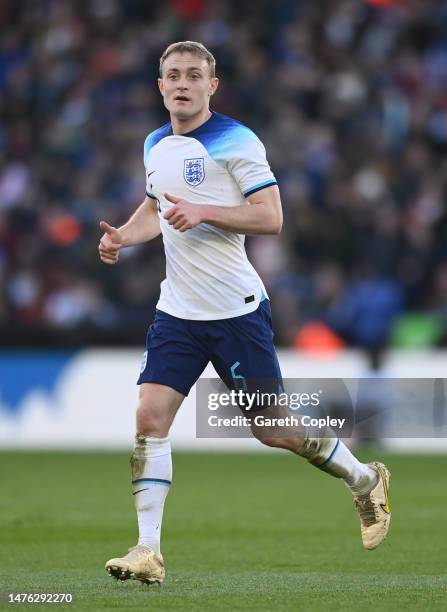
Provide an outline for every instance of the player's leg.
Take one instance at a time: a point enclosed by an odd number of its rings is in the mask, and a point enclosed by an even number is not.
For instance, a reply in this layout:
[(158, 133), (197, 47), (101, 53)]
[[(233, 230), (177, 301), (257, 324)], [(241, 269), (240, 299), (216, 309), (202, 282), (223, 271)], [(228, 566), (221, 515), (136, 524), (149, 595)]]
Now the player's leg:
[(163, 560), (160, 550), (160, 537), (164, 505), (172, 479), (172, 464), (169, 431), (176, 414), (184, 398), (203, 370), (208, 360), (205, 351), (196, 342), (190, 331), (189, 322), (158, 312), (156, 318), (148, 333), (147, 347), (138, 382), (141, 386), (136, 422), (137, 426), (134, 450), (131, 460), (132, 474), (132, 489), (138, 521), (139, 533), (138, 543), (125, 557), (112, 559), (105, 565), (109, 574), (121, 580), (132, 578), (148, 583), (163, 581), (165, 573)]
[[(266, 445), (286, 449), (307, 459), (311, 464), (333, 476), (344, 480), (354, 495), (361, 495), (368, 492), (378, 482), (377, 470), (368, 464), (361, 463), (351, 452), (343, 442), (338, 439), (334, 431), (330, 427), (316, 436), (311, 429), (301, 425), (281, 427), (269, 427), (252, 425), (252, 431), (256, 438)], [(276, 408), (262, 410), (261, 414), (265, 419), (283, 418), (291, 414)]]
[(165, 574), (163, 558), (160, 551), (160, 539), (164, 505), (172, 479), (172, 470), (171, 447), (168, 434), (176, 414), (184, 398), (183, 394), (167, 386), (153, 383), (143, 383), (140, 388), (140, 398), (137, 414), (137, 430), (134, 449), (131, 459), (132, 477), (132, 490), (138, 522), (139, 536), (137, 545), (131, 548), (125, 557), (112, 559), (107, 562), (106, 569), (110, 575), (122, 580), (133, 578), (149, 583), (155, 582), (162, 583)]
[[(356, 507), (360, 515), (363, 544), (368, 549), (374, 548), (383, 541), (388, 530), (390, 519), (388, 493), (389, 473), (385, 466), (377, 463), (365, 464), (358, 460), (331, 429), (326, 435), (316, 437), (311, 430), (302, 426), (279, 428), (274, 429), (252, 424), (252, 432), (261, 442), (269, 446), (287, 449), (305, 458), (313, 465), (335, 477), (343, 479), (354, 495)], [(221, 378), (228, 384), (240, 384), (243, 380), (246, 388), (253, 390), (259, 380), (268, 389), (273, 386), (278, 390), (282, 382), (281, 374), (273, 340), (269, 302), (265, 299), (254, 313), (221, 322), (227, 329), (220, 342), (216, 342), (215, 354), (212, 361)], [(289, 415), (280, 405), (262, 410), (266, 417), (283, 417)], [(236, 379), (235, 374), (234, 363), (238, 363)]]
[(160, 556), (160, 539), (162, 519), (164, 504), (172, 479), (172, 467), (171, 444), (168, 436), (170, 428), (177, 412), (185, 396), (172, 388), (154, 383), (142, 383), (140, 389), (140, 399), (136, 419), (136, 433), (134, 449), (131, 459), (132, 477), (132, 493), (134, 498), (138, 521), (139, 533), (138, 545), (148, 547)]
[(389, 487), (390, 473), (386, 466), (378, 462), (367, 464), (360, 462), (341, 440), (337, 439), (335, 433), (331, 431), (326, 432), (326, 437), (313, 437), (306, 427), (299, 431), (280, 436), (275, 432), (266, 432), (265, 428), (252, 428), (254, 435), (262, 442), (267, 445), (287, 449), (305, 458), (314, 466), (337, 478), (343, 479), (353, 494), (355, 507), (359, 514), (361, 527), (362, 541), (365, 548), (371, 550), (376, 548), (385, 539), (390, 525), (391, 513), (389, 499)]

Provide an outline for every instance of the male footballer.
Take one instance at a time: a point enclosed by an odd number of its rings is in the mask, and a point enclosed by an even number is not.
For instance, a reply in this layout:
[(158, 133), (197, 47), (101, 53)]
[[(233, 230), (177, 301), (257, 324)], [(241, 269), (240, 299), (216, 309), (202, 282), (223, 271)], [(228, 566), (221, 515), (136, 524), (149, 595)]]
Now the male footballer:
[[(263, 283), (246, 256), (243, 236), (247, 234), (279, 234), (282, 226), (282, 211), (278, 186), (267, 161), (264, 146), (252, 131), (237, 121), (210, 110), (210, 98), (218, 88), (213, 55), (200, 43), (187, 41), (171, 44), (160, 58), (159, 88), (171, 121), (149, 134), (144, 143), (144, 161), (147, 179), (145, 199), (125, 225), (117, 229), (102, 220), (100, 226), (104, 233), (99, 244), (100, 259), (107, 264), (116, 264), (121, 248), (146, 242), (162, 233), (166, 260), (166, 278), (162, 283), (154, 323), (150, 326), (139, 379), (140, 391), (136, 420), (136, 436), (132, 460), (132, 487), (139, 528), (139, 541), (125, 556), (109, 560), (105, 567), (109, 574), (121, 580), (136, 579), (149, 584), (164, 581), (165, 569), (160, 549), (160, 537), (164, 504), (172, 479), (172, 467), (169, 431), (180, 405), (209, 362), (229, 387), (242, 378), (272, 380), (281, 385), (281, 373), (273, 342), (270, 306)], [(362, 464), (336, 436), (318, 438), (305, 428), (277, 437), (265, 434), (258, 428), (253, 433), (265, 444), (287, 449), (307, 459), (310, 463), (335, 477), (343, 479), (352, 492), (360, 518), (363, 546), (373, 550), (384, 540), (391, 522), (388, 493), (389, 471), (381, 463)]]

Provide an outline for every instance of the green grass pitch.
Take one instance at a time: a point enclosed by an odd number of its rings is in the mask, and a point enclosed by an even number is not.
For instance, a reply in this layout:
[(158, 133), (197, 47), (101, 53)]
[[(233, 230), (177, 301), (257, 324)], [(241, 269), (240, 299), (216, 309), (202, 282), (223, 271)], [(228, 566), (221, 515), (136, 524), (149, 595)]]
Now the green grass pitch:
[[(362, 550), (358, 522), (349, 491), (342, 483), (308, 465), (305, 461), (286, 453), (247, 454), (174, 454), (174, 482), (167, 500), (164, 522), (163, 548), (168, 574), (163, 586), (148, 587), (132, 580), (120, 584), (104, 573), (104, 562), (110, 557), (123, 554), (135, 543), (136, 527), (130, 490), (128, 455), (121, 453), (0, 453), (0, 507), (0, 591), (4, 594), (0, 609), (31, 607), (5, 603), (5, 592), (72, 592), (76, 603), (62, 607), (80, 610), (111, 610), (142, 609), (187, 611), (242, 610), (366, 611), (389, 610), (447, 610), (446, 545), (447, 457), (384, 456), (382, 452), (362, 452), (362, 459), (382, 459), (391, 469), (392, 528), (386, 542), (374, 552)], [(56, 609), (62, 606), (54, 604), (36, 608)]]

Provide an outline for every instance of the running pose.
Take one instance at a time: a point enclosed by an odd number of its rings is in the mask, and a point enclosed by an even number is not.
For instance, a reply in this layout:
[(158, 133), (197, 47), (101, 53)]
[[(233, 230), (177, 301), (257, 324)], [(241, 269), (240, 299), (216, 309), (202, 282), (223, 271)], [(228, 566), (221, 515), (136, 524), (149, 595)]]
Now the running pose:
[[(171, 121), (148, 135), (143, 148), (148, 190), (143, 202), (125, 225), (115, 228), (101, 220), (100, 259), (107, 264), (116, 264), (121, 248), (146, 242), (162, 233), (166, 258), (166, 278), (162, 283), (155, 319), (149, 330), (139, 379), (140, 397), (136, 421), (136, 437), (132, 460), (132, 488), (138, 520), (139, 541), (124, 557), (111, 559), (106, 564), (107, 573), (121, 580), (136, 579), (146, 583), (163, 582), (165, 569), (160, 549), (160, 537), (164, 504), (172, 479), (172, 467), (169, 431), (181, 403), (210, 360), (223, 381), (231, 388), (239, 378), (281, 382), (281, 374), (274, 346), (269, 302), (263, 283), (246, 256), (244, 242), (245, 234), (278, 234), (283, 226), (279, 189), (268, 163), (263, 145), (252, 131), (237, 121), (210, 110), (209, 103), (218, 86), (213, 55), (200, 43), (187, 41), (171, 44), (160, 58), (159, 88)], [(281, 436), (266, 435), (260, 427), (252, 431), (264, 444), (286, 449), (306, 458), (310, 463), (345, 482), (351, 490), (360, 516), (364, 548), (373, 549), (383, 541), (389, 528), (390, 512), (388, 495), (389, 471), (381, 463), (364, 464), (358, 461), (344, 444), (334, 436), (317, 438), (304, 428)]]

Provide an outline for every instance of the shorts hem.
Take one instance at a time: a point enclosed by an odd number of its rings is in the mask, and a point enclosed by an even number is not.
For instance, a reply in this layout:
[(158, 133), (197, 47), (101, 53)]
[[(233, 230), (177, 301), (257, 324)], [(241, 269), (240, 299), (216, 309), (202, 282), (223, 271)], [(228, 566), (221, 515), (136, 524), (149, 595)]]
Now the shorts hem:
[(180, 393), (186, 397), (188, 396), (191, 389), (181, 388), (180, 385), (172, 384), (172, 382), (164, 380), (159, 377), (153, 377), (155, 376), (144, 378), (144, 379), (140, 376), (136, 384), (139, 385), (146, 383), (153, 383), (163, 385), (169, 387), (174, 390)]

